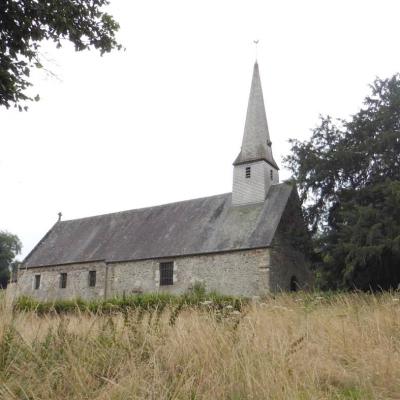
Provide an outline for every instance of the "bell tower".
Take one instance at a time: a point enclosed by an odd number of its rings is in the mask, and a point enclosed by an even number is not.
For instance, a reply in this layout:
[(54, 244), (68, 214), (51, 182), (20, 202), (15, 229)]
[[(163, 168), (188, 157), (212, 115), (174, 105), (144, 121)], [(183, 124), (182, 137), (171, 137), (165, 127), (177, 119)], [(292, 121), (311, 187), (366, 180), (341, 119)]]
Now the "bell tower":
[(272, 143), (270, 139), (265, 109), (260, 77), (257, 60), (254, 65), (253, 74), (249, 98), (241, 150), (235, 161), (234, 160), (232, 199), (232, 205), (236, 206), (264, 202), (269, 189), (271, 185), (279, 183), (278, 167), (272, 155)]

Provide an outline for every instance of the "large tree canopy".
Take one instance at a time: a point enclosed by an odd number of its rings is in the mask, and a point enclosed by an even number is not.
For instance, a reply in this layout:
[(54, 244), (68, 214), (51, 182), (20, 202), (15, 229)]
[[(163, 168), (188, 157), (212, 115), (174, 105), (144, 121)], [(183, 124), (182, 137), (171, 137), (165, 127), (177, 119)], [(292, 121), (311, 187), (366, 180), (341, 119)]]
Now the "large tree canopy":
[(108, 0), (0, 0), (0, 105), (8, 108), (13, 105), (21, 110), (26, 108), (26, 102), (33, 99), (27, 94), (27, 90), (32, 84), (29, 79), (31, 68), (42, 68), (40, 53), (40, 45), (43, 40), (54, 41), (57, 47), (61, 47), (63, 40), (67, 40), (73, 43), (77, 51), (93, 48), (98, 49), (101, 54), (120, 47), (115, 38), (115, 34), (119, 26), (110, 15), (102, 11), (102, 7), (108, 4)]
[(15, 235), (4, 231), (0, 231), (0, 288), (6, 287), (8, 282), (9, 276), (9, 267), (13, 267), (13, 262), (15, 262), (15, 257), (20, 253), (22, 246), (19, 238)]
[(314, 130), (310, 140), (303, 142), (292, 140), (292, 153), (286, 160), (297, 182), (309, 226), (314, 236), (315, 247), (321, 256), (323, 269), (327, 274), (331, 284), (341, 287), (355, 287), (363, 289), (374, 289), (396, 287), (400, 282), (400, 74), (388, 79), (376, 79), (371, 88), (371, 94), (364, 100), (364, 107), (347, 121), (343, 120), (334, 121), (329, 117), (322, 117), (320, 123)]

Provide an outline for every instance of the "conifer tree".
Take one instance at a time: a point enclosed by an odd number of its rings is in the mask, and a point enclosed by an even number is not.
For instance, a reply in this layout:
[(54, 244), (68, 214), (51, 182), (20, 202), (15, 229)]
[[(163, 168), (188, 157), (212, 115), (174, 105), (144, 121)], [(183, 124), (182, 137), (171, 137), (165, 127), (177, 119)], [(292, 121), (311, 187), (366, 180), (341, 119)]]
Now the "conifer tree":
[(396, 288), (400, 282), (400, 74), (387, 79), (376, 79), (371, 86), (371, 93), (364, 101), (364, 107), (348, 120), (333, 120), (330, 116), (322, 117), (318, 126), (314, 129), (310, 140), (303, 142), (291, 140), (292, 154), (286, 158), (286, 163), (292, 171), (298, 186), (308, 224), (313, 234), (315, 251), (320, 255), (320, 266), (330, 286), (365, 289)]

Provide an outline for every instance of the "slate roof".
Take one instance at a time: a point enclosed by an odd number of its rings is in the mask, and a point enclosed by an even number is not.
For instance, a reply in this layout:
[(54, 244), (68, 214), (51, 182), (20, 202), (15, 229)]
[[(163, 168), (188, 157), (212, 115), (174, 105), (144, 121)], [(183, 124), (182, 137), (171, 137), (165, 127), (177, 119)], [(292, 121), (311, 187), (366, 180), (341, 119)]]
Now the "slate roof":
[(231, 193), (146, 208), (59, 222), (55, 225), (24, 260), (24, 268), (104, 260), (110, 262), (171, 257), (266, 247), (270, 246), (292, 190), (290, 185), (283, 183), (271, 187), (264, 203), (231, 207)]
[(273, 157), (269, 132), (265, 109), (262, 89), (258, 65), (257, 61), (254, 66), (251, 86), (246, 117), (243, 139), (240, 153), (236, 159), (234, 165), (255, 161), (264, 160), (277, 169), (279, 169)]

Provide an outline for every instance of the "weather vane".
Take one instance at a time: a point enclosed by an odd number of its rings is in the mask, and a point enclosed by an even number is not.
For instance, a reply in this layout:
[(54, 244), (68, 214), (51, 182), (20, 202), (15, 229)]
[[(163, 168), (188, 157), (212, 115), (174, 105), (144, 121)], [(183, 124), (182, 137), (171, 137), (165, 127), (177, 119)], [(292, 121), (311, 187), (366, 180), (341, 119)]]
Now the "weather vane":
[(257, 62), (258, 54), (258, 46), (259, 40), (257, 39), (258, 40), (253, 40), (253, 42), (255, 45), (255, 58)]

